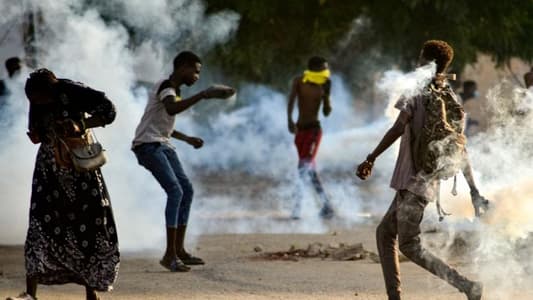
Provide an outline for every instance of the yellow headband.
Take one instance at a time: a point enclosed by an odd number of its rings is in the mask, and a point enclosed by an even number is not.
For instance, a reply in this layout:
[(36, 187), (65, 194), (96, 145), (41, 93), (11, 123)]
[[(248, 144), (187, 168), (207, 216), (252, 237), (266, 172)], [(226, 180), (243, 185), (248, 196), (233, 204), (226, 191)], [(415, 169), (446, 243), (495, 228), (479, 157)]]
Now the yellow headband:
[(305, 83), (308, 81), (316, 84), (321, 85), (325, 83), (329, 78), (330, 77), (330, 73), (329, 69), (325, 69), (321, 71), (314, 71), (308, 70), (304, 71), (302, 82)]

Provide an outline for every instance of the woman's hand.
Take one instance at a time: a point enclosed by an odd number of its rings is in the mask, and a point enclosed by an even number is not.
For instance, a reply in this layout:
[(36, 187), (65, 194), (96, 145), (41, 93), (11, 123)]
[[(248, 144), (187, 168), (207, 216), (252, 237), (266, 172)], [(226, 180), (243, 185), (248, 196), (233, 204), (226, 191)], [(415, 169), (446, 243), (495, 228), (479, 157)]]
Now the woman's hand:
[(56, 127), (55, 129), (58, 134), (66, 136), (73, 136), (78, 134), (82, 132), (82, 127), (84, 127), (71, 119), (64, 119), (66, 120), (58, 121), (56, 123)]

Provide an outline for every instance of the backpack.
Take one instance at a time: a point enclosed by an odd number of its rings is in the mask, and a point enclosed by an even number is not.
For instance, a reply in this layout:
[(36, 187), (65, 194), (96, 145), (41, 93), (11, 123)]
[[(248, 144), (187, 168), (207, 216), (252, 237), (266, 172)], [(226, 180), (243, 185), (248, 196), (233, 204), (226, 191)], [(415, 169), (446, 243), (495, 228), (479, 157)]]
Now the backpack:
[(426, 114), (422, 129), (419, 135), (415, 137), (413, 152), (413, 157), (415, 169), (417, 173), (422, 172), (422, 176), (430, 179), (435, 179), (444, 180), (452, 177), (460, 171), (466, 154), (466, 138), (464, 134), (465, 114), (462, 106), (457, 102), (456, 97), (451, 88), (447, 85), (439, 87), (432, 83), (423, 91), (423, 104), (425, 108)]

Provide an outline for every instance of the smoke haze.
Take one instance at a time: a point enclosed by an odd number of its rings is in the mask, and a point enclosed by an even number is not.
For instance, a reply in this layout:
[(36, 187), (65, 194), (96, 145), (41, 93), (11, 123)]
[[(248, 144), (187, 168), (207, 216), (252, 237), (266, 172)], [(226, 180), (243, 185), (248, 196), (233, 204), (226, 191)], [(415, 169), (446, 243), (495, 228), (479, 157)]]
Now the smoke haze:
[[(409, 96), (417, 93), (433, 76), (436, 67), (432, 64), (406, 74), (393, 70), (383, 73), (375, 88), (389, 105), (383, 108), (383, 116), (371, 123), (363, 123), (364, 113), (355, 109), (354, 100), (342, 78), (334, 75), (332, 91), (333, 111), (331, 117), (323, 119), (324, 136), (318, 157), (318, 171), (340, 217), (333, 224), (324, 222), (317, 217), (319, 207), (312, 192), (306, 191), (302, 221), (288, 222), (297, 176), (297, 157), (292, 135), (287, 132), (286, 95), (262, 85), (241, 83), (235, 103), (216, 100), (200, 104), (196, 108), (178, 116), (176, 128), (188, 134), (201, 136), (206, 142), (200, 151), (175, 141), (178, 154), (192, 180), (195, 191), (190, 228), (193, 235), (212, 233), (292, 232), (317, 233), (327, 232), (332, 226), (348, 228), (369, 220), (367, 216), (382, 216), (394, 193), (388, 187), (396, 155), (395, 149), (385, 152), (376, 163), (374, 178), (364, 183), (354, 179), (353, 169), (375, 146), (398, 114), (393, 105), (401, 95)], [(201, 53), (228, 40), (239, 26), (239, 14), (229, 11), (207, 16), (202, 1), (115, 1), (85, 8), (79, 0), (7, 1), (0, 2), (0, 25), (17, 19), (30, 9), (42, 11), (43, 25), (37, 43), (40, 65), (51, 69), (59, 76), (73, 79), (105, 92), (116, 105), (118, 113), (115, 123), (95, 131), (111, 158), (103, 171), (111, 196), (122, 249), (162, 248), (164, 241), (164, 215), (165, 195), (153, 177), (139, 165), (130, 149), (134, 131), (142, 115), (148, 92), (138, 81), (154, 82), (169, 75), (169, 62), (176, 53), (167, 51), (169, 45), (175, 45), (176, 51), (190, 49)], [(505, 299), (505, 291), (523, 285), (531, 276), (531, 263), (515, 251), (533, 233), (533, 193), (531, 160), (533, 92), (514, 87), (506, 81), (494, 87), (488, 94), (491, 125), (490, 130), (469, 140), (469, 152), (480, 191), (491, 200), (492, 211), (481, 221), (474, 220), (467, 184), (459, 178), (459, 197), (450, 196), (451, 182), (444, 182), (442, 189), (443, 207), (453, 214), (443, 223), (437, 223), (433, 205), (426, 212), (425, 226), (439, 226), (452, 232), (473, 231), (479, 240), (472, 254), (476, 259), (472, 271), (492, 289), (501, 289), (500, 299)], [(27, 104), (22, 88), (27, 72), (11, 82), (6, 118), (1, 121), (3, 146), (0, 150), (0, 188), (2, 195), (0, 214), (0, 244), (23, 243), (26, 231), (31, 179), (37, 146), (30, 143), (25, 134), (27, 122)], [(211, 78), (225, 79), (215, 66), (205, 66), (203, 78), (195, 88), (184, 90), (185, 97), (206, 86)], [(104, 20), (107, 15), (115, 16), (140, 33), (133, 38), (124, 26)], [(503, 278), (525, 278), (510, 282)]]

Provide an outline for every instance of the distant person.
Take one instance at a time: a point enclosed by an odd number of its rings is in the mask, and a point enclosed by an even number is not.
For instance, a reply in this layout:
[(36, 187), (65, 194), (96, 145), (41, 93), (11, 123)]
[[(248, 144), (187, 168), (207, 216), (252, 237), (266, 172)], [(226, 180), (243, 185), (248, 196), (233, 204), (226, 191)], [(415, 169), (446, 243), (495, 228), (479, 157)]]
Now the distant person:
[(528, 89), (533, 86), (533, 66), (530, 71), (524, 74), (524, 78), (526, 89)]
[(20, 74), (22, 67), (22, 61), (17, 57), (11, 57), (5, 61), (5, 66), (8, 73), (9, 78), (13, 78), (18, 75)]
[[(309, 59), (307, 69), (303, 74), (293, 79), (292, 85), (288, 100), (288, 128), (290, 133), (295, 134), (295, 143), (299, 157), (298, 168), (300, 179), (305, 182), (307, 177), (309, 178), (322, 203), (322, 207), (319, 215), (324, 218), (333, 218), (334, 212), (316, 170), (316, 163), (315, 159), (318, 151), (322, 136), (322, 131), (319, 119), (319, 114), (321, 106), (324, 116), (329, 116), (332, 110), (330, 98), (331, 84), (329, 67), (327, 62), (323, 57), (314, 56)], [(303, 195), (299, 192), (296, 197), (291, 217), (299, 220), (301, 212), (301, 202)], [(293, 120), (292, 116), (295, 102), (297, 102), (298, 108), (298, 118), (296, 124)]]
[[(21, 60), (17, 57), (11, 57), (5, 61), (5, 64), (6, 70), (8, 74), (9, 79), (13, 79), (17, 77), (21, 70), (22, 66)], [(4, 80), (0, 80), (0, 110), (3, 110), (3, 107), (7, 104), (6, 102), (6, 98), (10, 93), (10, 91), (8, 87), (8, 83)]]
[(461, 93), (459, 94), (462, 100), (462, 104), (464, 109), (466, 113), (466, 117), (465, 134), (468, 136), (472, 136), (479, 132), (480, 132), (483, 115), (481, 111), (481, 107), (479, 99), (479, 93), (477, 87), (477, 83), (471, 80), (463, 81), (463, 88)]
[[(531, 114), (530, 102), (531, 98), (527, 96), (528, 92), (526, 91), (521, 92), (523, 100), (515, 103), (511, 103), (511, 112), (510, 110), (511, 115), (515, 120), (520, 122), (527, 121), (527, 116)], [(533, 66), (530, 71), (524, 74), (524, 80), (526, 89), (531, 93), (533, 89), (530, 88), (533, 86)]]
[(207, 89), (186, 99), (182, 99), (180, 87), (184, 85), (191, 86), (199, 79), (202, 65), (199, 56), (189, 51), (182, 51), (173, 59), (173, 71), (168, 78), (160, 81), (155, 85), (150, 95), (142, 118), (136, 130), (132, 145), (132, 149), (138, 159), (138, 163), (149, 170), (167, 194), (167, 201), (165, 211), (166, 235), (166, 251), (159, 264), (172, 272), (185, 272), (190, 270), (189, 265), (201, 265), (205, 263), (201, 258), (193, 256), (185, 250), (184, 243), (193, 195), (193, 187), (170, 141), (171, 137), (185, 142), (197, 149), (203, 147), (203, 140), (199, 138), (188, 136), (174, 129), (176, 116), (204, 99), (219, 98), (227, 98), (236, 93), (234, 89), (222, 86), (214, 86)]
[[(420, 236), (420, 224), (423, 218), (424, 211), (429, 202), (436, 201), (439, 215), (443, 216), (444, 212), (439, 206), (440, 180), (451, 177), (462, 169), (471, 190), (472, 201), (476, 208), (479, 201), (487, 201), (480, 196), (474, 182), (466, 151), (466, 139), (462, 133), (464, 117), (464, 113), (454, 93), (443, 75), (453, 58), (453, 49), (445, 41), (432, 40), (424, 42), (419, 59), (420, 66), (435, 60), (437, 67), (437, 75), (426, 88), (424, 93), (409, 98), (401, 97), (395, 106), (400, 112), (394, 124), (385, 134), (375, 149), (357, 169), (357, 176), (364, 180), (370, 176), (375, 160), (401, 136), (400, 150), (391, 182), (391, 187), (396, 190), (396, 195), (389, 208), (376, 230), (377, 245), (389, 300), (400, 300), (401, 296), (400, 268), (397, 249), (413, 262), (444, 280), (465, 294), (469, 300), (480, 300), (482, 293), (482, 283), (469, 280), (443, 261), (432, 254), (422, 246)], [(442, 148), (431, 146), (446, 141)]]
[(109, 196), (101, 170), (96, 166), (91, 170), (80, 171), (68, 153), (77, 145), (86, 145), (90, 128), (103, 127), (111, 123), (115, 118), (115, 107), (104, 93), (66, 79), (57, 79), (54, 73), (46, 69), (40, 69), (30, 74), (26, 82), (25, 90), (30, 106), (28, 135), (33, 143), (40, 144), (33, 174), (28, 230), (25, 245), (26, 291), (17, 297), (7, 299), (36, 299), (37, 284), (52, 285), (74, 283), (85, 286), (87, 300), (98, 300), (97, 291), (109, 291), (116, 280), (119, 266), (119, 253), (117, 233)]
[(19, 103), (18, 99), (10, 99), (11, 94), (12, 94), (18, 90), (22, 90), (22, 83), (17, 80), (20, 76), (22, 68), (22, 61), (17, 57), (11, 57), (5, 61), (5, 67), (9, 77), (5, 80), (0, 80), (0, 127), (8, 128), (12, 126), (13, 120), (18, 118), (18, 112), (16, 108), (22, 109), (24, 106)]
[[(8, 94), (7, 89), (7, 87), (4, 80), (0, 79), (0, 97), (6, 96)], [(4, 104), (4, 103), (1, 98), (0, 101), (0, 106), (1, 108)]]

